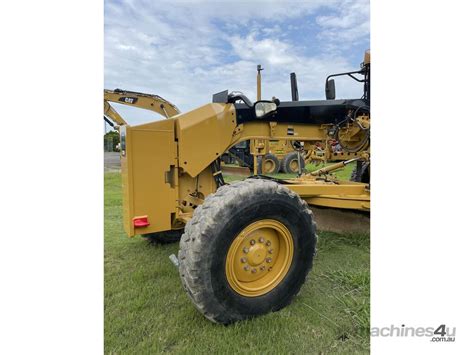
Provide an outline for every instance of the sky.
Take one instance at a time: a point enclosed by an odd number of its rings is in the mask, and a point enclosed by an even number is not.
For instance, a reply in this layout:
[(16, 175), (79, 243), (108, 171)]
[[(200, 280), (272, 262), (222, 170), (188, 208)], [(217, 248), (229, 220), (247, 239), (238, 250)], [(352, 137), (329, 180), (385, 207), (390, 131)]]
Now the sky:
[[(283, 101), (291, 101), (290, 72), (296, 72), (300, 100), (324, 99), (324, 80), (329, 74), (359, 69), (365, 50), (370, 48), (370, 8), (368, 0), (258, 1), (164, 1), (142, 0), (105, 0), (105, 89), (117, 88), (159, 95), (177, 106), (184, 113), (212, 101), (212, 94), (225, 90), (242, 92), (254, 102), (256, 98), (256, 66), (262, 64), (262, 99), (270, 99), (274, 96)], [(120, 105), (113, 105), (131, 125), (161, 119), (157, 114)], [(359, 98), (362, 94), (361, 85), (350, 79), (336, 79), (337, 98)]]

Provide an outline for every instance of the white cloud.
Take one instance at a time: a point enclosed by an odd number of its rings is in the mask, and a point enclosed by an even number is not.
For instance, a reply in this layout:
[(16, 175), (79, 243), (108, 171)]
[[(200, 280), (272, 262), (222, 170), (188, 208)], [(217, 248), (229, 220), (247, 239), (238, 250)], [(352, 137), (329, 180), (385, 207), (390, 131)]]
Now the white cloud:
[[(177, 105), (183, 112), (209, 102), (213, 93), (226, 89), (242, 91), (255, 100), (256, 86), (256, 64), (263, 64), (263, 94), (266, 99), (276, 96), (284, 100), (290, 100), (289, 72), (297, 72), (301, 100), (322, 98), (324, 79), (329, 73), (354, 69), (340, 48), (330, 51), (331, 42), (322, 50), (313, 50), (311, 54), (304, 47), (287, 36), (284, 28), (297, 30), (304, 25), (293, 21), (311, 15), (314, 23), (322, 27), (327, 33), (339, 33), (346, 38), (352, 38), (361, 32), (357, 28), (362, 24), (356, 20), (366, 15), (351, 15), (350, 11), (367, 12), (368, 6), (364, 0), (357, 10), (358, 2), (350, 1), (350, 10), (339, 10), (341, 1), (314, 1), (310, 2), (284, 1), (236, 2), (180, 2), (128, 0), (120, 3), (106, 0), (105, 35), (105, 87), (111, 89), (117, 88), (158, 94)], [(338, 88), (338, 94), (352, 96), (361, 90), (351, 82)], [(129, 120), (132, 124), (150, 119), (148, 115), (135, 114)], [(321, 15), (329, 8), (344, 16), (338, 23), (337, 15)], [(303, 32), (305, 37), (311, 35)], [(367, 36), (367, 32), (359, 37)]]
[(266, 27), (262, 29), (262, 32), (266, 35), (280, 34), (282, 30), (281, 31), (281, 27), (277, 24), (271, 27)]
[(251, 33), (247, 37), (243, 38), (238, 36), (231, 37), (231, 44), (234, 51), (239, 57), (245, 60), (254, 60), (255, 58), (259, 58), (267, 63), (271, 65), (282, 65), (290, 63), (295, 59), (290, 52), (290, 45), (277, 39), (266, 38), (262, 40), (257, 40), (255, 37), (255, 33)]
[(338, 12), (332, 15), (322, 15), (316, 17), (316, 23), (324, 29), (318, 35), (319, 39), (327, 41), (327, 47), (334, 51), (346, 49), (350, 46), (355, 44), (360, 41), (368, 38), (370, 33), (370, 11), (369, 0), (346, 0), (342, 2)]

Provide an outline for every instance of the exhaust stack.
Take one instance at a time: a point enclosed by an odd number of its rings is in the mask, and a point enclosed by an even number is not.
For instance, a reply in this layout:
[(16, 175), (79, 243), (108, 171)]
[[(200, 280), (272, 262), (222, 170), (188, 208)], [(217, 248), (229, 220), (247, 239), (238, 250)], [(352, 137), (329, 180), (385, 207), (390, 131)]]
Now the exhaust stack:
[(299, 101), (299, 97), (297, 83), (296, 75), (294, 72), (290, 74), (291, 91), (292, 101)]

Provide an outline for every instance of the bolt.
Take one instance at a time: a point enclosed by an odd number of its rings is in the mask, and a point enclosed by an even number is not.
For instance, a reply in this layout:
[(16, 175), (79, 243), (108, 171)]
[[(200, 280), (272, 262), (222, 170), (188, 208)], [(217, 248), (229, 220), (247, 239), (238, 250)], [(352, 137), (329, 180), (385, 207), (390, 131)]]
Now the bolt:
[(255, 244), (255, 240), (251, 239), (253, 240), (250, 240), (250, 244), (253, 245)]
[(268, 240), (266, 243), (267, 246), (270, 246), (271, 244), (270, 240), (269, 242)]
[(256, 273), (257, 271), (254, 267), (251, 271), (252, 273)]
[(244, 268), (245, 271), (247, 271), (251, 268), (247, 265), (245, 265)]
[(259, 240), (260, 243), (264, 243), (265, 241), (266, 240), (262, 237), (260, 237)]
[(273, 249), (269, 249), (268, 252), (270, 254), (274, 253), (273, 252)]
[(243, 250), (244, 253), (248, 253), (249, 251), (250, 250), (246, 247), (244, 247)]
[(264, 271), (265, 270), (265, 266), (263, 264), (260, 268), (261, 271)]
[(271, 263), (272, 259), (273, 258), (267, 258), (266, 261), (267, 263)]
[(245, 263), (247, 260), (247, 258), (244, 257), (239, 260), (243, 263)]

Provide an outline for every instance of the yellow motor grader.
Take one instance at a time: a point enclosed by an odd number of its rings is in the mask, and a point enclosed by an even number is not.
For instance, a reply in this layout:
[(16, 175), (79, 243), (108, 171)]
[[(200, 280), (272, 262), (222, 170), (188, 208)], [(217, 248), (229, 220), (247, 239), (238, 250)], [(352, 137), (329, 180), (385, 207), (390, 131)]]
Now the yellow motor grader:
[[(189, 112), (178, 114), (165, 120), (132, 126), (120, 125), (123, 202), (123, 222), (127, 236), (141, 235), (167, 241), (180, 240), (177, 264), (184, 289), (199, 312), (211, 321), (226, 324), (280, 309), (288, 305), (301, 288), (312, 266), (316, 248), (317, 229), (309, 205), (366, 211), (370, 210), (370, 184), (338, 180), (330, 173), (353, 161), (369, 161), (369, 150), (366, 141), (370, 126), (370, 98), (369, 81), (365, 82), (364, 98), (335, 100), (334, 80), (328, 78), (326, 88), (328, 100), (281, 102), (277, 99), (252, 102), (242, 93), (224, 91), (213, 95), (212, 102)], [(235, 145), (247, 140), (296, 140), (310, 144), (332, 138), (337, 133), (342, 144), (364, 149), (346, 161), (291, 179), (278, 179), (257, 175), (231, 184), (225, 183), (220, 166), (220, 156)], [(365, 75), (371, 65), (367, 55), (358, 74)]]

